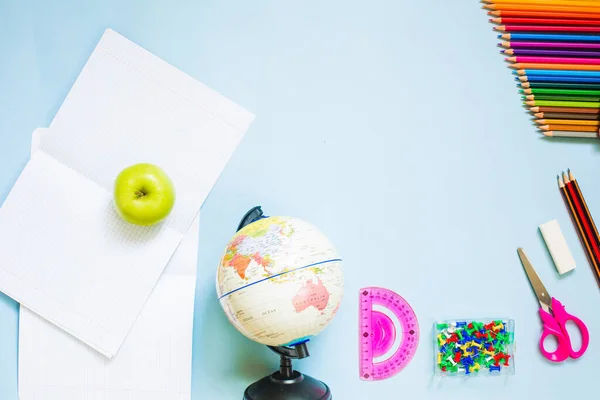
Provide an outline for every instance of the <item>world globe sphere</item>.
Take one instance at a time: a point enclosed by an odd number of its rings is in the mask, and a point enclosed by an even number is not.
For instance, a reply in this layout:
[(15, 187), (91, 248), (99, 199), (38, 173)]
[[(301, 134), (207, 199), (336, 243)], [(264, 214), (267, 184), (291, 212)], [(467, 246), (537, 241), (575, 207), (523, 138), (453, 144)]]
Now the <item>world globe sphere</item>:
[(302, 220), (290, 217), (273, 216), (262, 218), (240, 229), (227, 244), (218, 266), (216, 281), (218, 299), (230, 323), (241, 333), (253, 341), (270, 346), (292, 346), (308, 341), (325, 329), (338, 310), (343, 296), (343, 276), (342, 261), (332, 244), (316, 227)]

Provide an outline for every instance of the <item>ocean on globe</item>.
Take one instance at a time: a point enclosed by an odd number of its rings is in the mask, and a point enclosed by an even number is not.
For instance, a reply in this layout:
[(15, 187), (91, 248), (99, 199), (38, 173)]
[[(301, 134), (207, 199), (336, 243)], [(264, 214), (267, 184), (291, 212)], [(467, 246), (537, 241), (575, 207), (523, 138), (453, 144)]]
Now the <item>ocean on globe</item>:
[(237, 232), (228, 244), (220, 261), (217, 273), (217, 292), (220, 303), (230, 322), (245, 336), (258, 343), (273, 346), (290, 346), (307, 341), (322, 331), (336, 314), (343, 296), (343, 280), (342, 261), (331, 243), (317, 228), (306, 222), (295, 218), (274, 216), (260, 219), (246, 226)]

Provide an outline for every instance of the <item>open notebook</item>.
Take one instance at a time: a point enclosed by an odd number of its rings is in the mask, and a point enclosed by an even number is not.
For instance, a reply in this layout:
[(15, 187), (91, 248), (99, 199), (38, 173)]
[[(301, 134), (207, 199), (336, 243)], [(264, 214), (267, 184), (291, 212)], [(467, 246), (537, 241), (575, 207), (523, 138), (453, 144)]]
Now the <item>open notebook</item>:
[[(168, 264), (124, 342), (118, 356), (110, 360), (23, 306), (20, 310), (19, 331), (19, 400), (80, 400), (84, 399), (121, 400), (189, 400), (191, 396), (192, 351), (193, 317), (199, 233), (199, 214)], [(39, 140), (46, 130), (40, 128), (34, 132), (32, 143), (32, 154), (39, 148)]]
[[(106, 30), (47, 131), (41, 138), (39, 150), (34, 153), (9, 194), (0, 212), (0, 290), (43, 318), (82, 341), (109, 358), (117, 353), (167, 264), (198, 213), (201, 206), (254, 118), (254, 115), (113, 31)], [(139, 227), (123, 222), (115, 212), (112, 203), (112, 186), (117, 173), (127, 166), (141, 162), (156, 163), (173, 179), (177, 194), (176, 204), (171, 214), (164, 222), (152, 227)]]

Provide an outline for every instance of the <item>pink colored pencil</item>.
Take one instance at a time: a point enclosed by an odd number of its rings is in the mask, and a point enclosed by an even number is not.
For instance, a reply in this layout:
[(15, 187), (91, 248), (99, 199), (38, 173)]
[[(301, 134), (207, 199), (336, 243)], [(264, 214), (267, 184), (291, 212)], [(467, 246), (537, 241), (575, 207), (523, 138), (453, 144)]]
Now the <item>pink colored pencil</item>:
[(501, 25), (493, 28), (494, 30), (502, 32), (569, 32), (592, 33), (600, 33), (600, 27), (578, 26), (555, 26), (533, 25)]
[(567, 62), (570, 64), (600, 65), (600, 58), (576, 58), (554, 57), (547, 57), (525, 56), (506, 57), (505, 61), (516, 63), (529, 63), (552, 64), (561, 64)]
[(600, 49), (600, 43), (564, 42), (546, 42), (524, 41), (506, 41), (499, 44), (501, 46), (507, 48), (557, 48), (580, 49)]

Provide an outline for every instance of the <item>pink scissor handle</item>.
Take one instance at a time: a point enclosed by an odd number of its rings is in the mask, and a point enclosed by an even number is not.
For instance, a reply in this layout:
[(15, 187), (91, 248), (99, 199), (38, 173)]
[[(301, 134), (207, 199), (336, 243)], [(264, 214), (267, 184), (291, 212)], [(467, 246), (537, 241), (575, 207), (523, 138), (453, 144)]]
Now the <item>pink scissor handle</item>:
[[(542, 354), (549, 360), (555, 362), (561, 362), (565, 360), (570, 356), (573, 358), (579, 358), (586, 350), (589, 343), (589, 333), (585, 324), (578, 318), (566, 312), (564, 306), (556, 299), (552, 297), (552, 308), (554, 317), (541, 308), (539, 310), (540, 316), (544, 324), (544, 329), (539, 343)], [(572, 321), (579, 327), (582, 337), (582, 345), (580, 350), (576, 352), (572, 349), (569, 335), (565, 325), (568, 321)], [(549, 335), (554, 335), (558, 343), (557, 349), (553, 352), (546, 351), (544, 347), (544, 341)]]
[[(552, 304), (551, 304), (554, 315), (554, 317), (567, 340), (570, 356), (575, 359), (581, 357), (585, 352), (589, 344), (589, 332), (587, 327), (583, 321), (565, 311), (565, 307), (556, 299), (552, 297)], [(578, 328), (581, 334), (581, 348), (577, 351), (573, 350), (568, 330), (566, 328), (567, 321), (572, 321)]]

